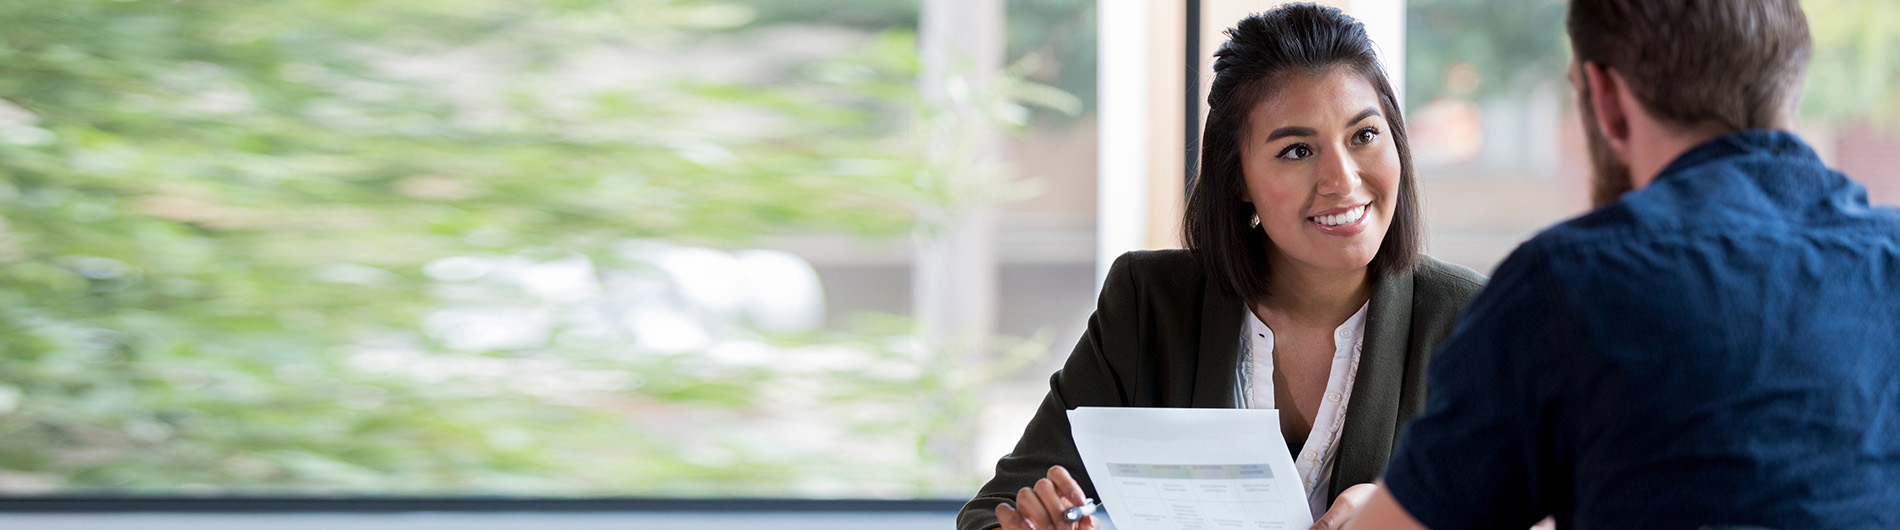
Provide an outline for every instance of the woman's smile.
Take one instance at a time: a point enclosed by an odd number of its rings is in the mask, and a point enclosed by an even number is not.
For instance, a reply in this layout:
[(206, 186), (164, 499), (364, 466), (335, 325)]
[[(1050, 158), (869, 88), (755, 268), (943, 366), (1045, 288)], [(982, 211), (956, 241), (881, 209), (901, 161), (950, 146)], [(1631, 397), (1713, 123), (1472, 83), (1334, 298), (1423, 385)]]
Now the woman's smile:
[(1317, 74), (1280, 78), (1274, 94), (1262, 99), (1250, 113), (1250, 148), (1241, 155), (1245, 192), (1241, 199), (1251, 204), (1274, 251), (1277, 266), (1336, 271), (1362, 271), (1375, 259), (1392, 222), (1402, 177), (1402, 164), (1377, 92), (1367, 80), (1349, 68), (1336, 68)]
[(1317, 215), (1306, 217), (1307, 221), (1317, 229), (1323, 233), (1336, 236), (1350, 236), (1358, 234), (1364, 231), (1367, 225), (1366, 220), (1370, 211), (1370, 202), (1344, 208), (1336, 208)]

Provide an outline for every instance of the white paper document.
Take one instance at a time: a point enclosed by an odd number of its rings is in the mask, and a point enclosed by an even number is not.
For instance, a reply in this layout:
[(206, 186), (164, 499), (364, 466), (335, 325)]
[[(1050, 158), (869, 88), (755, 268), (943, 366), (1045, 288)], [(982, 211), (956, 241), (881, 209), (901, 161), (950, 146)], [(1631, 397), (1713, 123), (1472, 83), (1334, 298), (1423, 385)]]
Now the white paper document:
[(1118, 530), (1304, 530), (1313, 523), (1306, 496), (1280, 430), (1277, 411), (1257, 409), (1208, 409), (1081, 407), (1068, 412), (1076, 445), (1102, 504)]

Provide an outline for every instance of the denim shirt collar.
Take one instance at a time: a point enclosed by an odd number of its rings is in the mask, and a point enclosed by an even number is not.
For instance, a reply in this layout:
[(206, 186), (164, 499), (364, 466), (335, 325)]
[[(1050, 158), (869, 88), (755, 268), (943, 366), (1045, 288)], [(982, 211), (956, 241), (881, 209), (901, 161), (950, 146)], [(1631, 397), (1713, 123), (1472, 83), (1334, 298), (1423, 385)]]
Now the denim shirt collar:
[(1703, 143), (1685, 152), (1665, 167), (1658, 175), (1656, 180), (1662, 180), (1713, 160), (1735, 156), (1763, 155), (1819, 161), (1818, 155), (1794, 134), (1783, 130), (1751, 129), (1723, 135)]

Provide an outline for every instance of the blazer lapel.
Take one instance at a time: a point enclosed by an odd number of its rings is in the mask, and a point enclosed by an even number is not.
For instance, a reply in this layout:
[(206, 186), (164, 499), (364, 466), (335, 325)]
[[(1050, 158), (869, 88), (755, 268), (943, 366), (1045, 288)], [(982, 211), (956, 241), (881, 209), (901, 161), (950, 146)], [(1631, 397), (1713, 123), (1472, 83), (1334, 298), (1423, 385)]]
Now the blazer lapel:
[(1344, 489), (1353, 485), (1372, 482), (1377, 478), (1394, 444), (1398, 425), (1401, 393), (1409, 352), (1414, 288), (1413, 273), (1407, 272), (1380, 278), (1370, 301), (1360, 362), (1349, 402), (1328, 498), (1328, 503)]
[(1199, 408), (1236, 408), (1245, 405), (1238, 400), (1241, 383), (1239, 379), (1240, 362), (1238, 349), (1244, 304), (1228, 295), (1210, 280), (1205, 283), (1195, 378), (1190, 407)]

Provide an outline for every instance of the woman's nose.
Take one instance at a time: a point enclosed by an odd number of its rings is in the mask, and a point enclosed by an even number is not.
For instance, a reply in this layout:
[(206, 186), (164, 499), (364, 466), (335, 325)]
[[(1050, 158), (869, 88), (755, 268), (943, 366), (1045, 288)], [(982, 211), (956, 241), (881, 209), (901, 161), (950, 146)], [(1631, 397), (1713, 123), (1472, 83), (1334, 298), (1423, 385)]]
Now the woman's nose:
[(1352, 194), (1361, 184), (1357, 163), (1344, 149), (1331, 149), (1329, 153), (1323, 154), (1320, 163), (1316, 193), (1326, 196), (1344, 196)]

